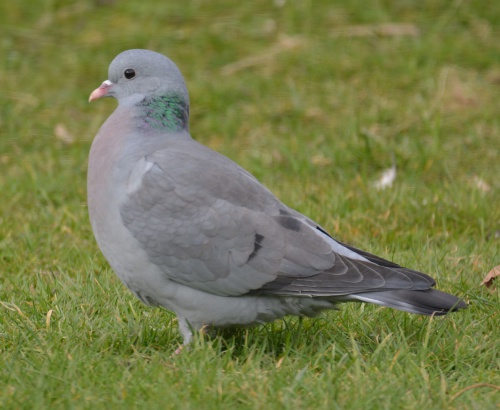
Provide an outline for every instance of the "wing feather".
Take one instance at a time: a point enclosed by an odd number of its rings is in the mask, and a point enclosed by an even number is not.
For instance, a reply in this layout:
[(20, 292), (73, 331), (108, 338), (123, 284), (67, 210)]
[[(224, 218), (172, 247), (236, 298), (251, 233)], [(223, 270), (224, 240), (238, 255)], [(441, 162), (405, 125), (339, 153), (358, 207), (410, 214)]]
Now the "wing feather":
[(167, 149), (156, 152), (146, 158), (142, 177), (134, 170), (133, 188), (121, 208), (122, 221), (151, 259), (169, 279), (217, 295), (233, 296), (245, 294), (330, 296), (395, 289), (418, 290), (429, 289), (435, 282), (425, 274), (410, 270), (335, 240), (326, 231), (311, 220), (284, 205), (252, 176), (230, 160), (193, 141), (180, 141)]

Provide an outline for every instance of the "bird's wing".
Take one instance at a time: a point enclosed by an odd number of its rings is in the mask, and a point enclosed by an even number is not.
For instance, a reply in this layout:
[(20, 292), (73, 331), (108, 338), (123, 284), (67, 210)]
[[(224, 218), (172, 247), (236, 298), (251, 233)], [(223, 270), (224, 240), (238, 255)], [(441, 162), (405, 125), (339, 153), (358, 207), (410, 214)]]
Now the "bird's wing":
[(149, 256), (150, 260), (171, 280), (191, 287), (218, 295), (233, 296), (254, 292), (263, 294), (328, 296), (389, 289), (427, 289), (435, 283), (431, 278), (421, 273), (403, 268), (370, 254), (345, 245), (335, 240), (311, 220), (285, 206), (268, 190), (247, 172), (225, 157), (191, 140), (174, 143), (168, 148), (154, 152), (141, 161), (132, 172), (129, 192), (120, 209), (123, 222)]

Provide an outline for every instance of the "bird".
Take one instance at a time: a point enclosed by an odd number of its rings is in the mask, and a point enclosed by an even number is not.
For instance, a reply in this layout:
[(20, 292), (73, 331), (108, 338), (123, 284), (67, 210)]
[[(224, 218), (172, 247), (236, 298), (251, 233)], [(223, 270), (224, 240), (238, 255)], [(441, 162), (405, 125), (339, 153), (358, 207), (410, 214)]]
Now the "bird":
[(344, 302), (367, 302), (421, 315), (443, 315), (468, 307), (462, 299), (435, 289), (435, 281), (425, 273), (404, 267), (335, 239), (324, 227), (283, 203), (251, 174), (228, 158), (193, 139), (188, 126), (190, 103), (185, 80), (175, 63), (163, 54), (143, 49), (131, 49), (118, 54), (109, 65), (108, 78), (89, 96), (89, 102), (105, 97), (114, 97), (119, 105), (100, 128), (91, 145), (88, 164), (87, 189), (89, 219), (98, 245), (110, 266), (128, 289), (146, 305), (162, 307), (175, 313), (184, 345), (189, 345), (194, 333), (207, 328), (256, 325), (291, 315), (313, 317)]

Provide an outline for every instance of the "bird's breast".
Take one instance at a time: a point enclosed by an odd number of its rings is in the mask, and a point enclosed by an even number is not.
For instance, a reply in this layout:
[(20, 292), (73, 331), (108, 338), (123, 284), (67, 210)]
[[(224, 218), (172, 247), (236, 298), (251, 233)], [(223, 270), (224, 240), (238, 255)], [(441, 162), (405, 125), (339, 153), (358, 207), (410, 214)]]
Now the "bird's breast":
[(115, 258), (113, 254), (123, 252), (123, 248), (127, 248), (127, 241), (132, 241), (131, 234), (123, 224), (120, 214), (120, 204), (126, 199), (129, 177), (136, 163), (140, 161), (145, 155), (140, 152), (134, 152), (133, 136), (133, 128), (130, 123), (130, 111), (117, 109), (102, 126), (93, 142), (90, 152), (89, 158), (87, 180), (87, 198), (89, 215), (93, 231), (100, 248), (110, 263)]

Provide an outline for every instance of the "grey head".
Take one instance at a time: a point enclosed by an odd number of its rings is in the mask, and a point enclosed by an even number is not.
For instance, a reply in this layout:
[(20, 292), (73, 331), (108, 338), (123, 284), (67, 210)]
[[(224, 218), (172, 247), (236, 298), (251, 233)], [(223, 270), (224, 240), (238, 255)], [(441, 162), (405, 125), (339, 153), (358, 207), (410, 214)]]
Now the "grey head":
[(183, 76), (175, 64), (167, 57), (159, 53), (148, 50), (140, 49), (132, 49), (123, 52), (116, 56), (109, 66), (108, 73), (108, 80), (104, 81), (103, 84), (92, 93), (89, 99), (91, 101), (103, 97), (113, 97), (120, 101), (136, 95), (136, 102), (139, 95), (143, 97), (151, 97), (163, 95), (167, 93), (177, 95), (182, 98), (187, 105), (189, 104), (189, 97)]
[(142, 49), (132, 49), (120, 53), (111, 63), (108, 70), (108, 79), (90, 95), (89, 102), (104, 97), (113, 97), (117, 99), (120, 105), (133, 105), (140, 107), (144, 117), (144, 121), (154, 128), (168, 128), (172, 130), (187, 129), (187, 125), (189, 113), (189, 98), (187, 88), (183, 76), (175, 64), (167, 57), (159, 53)]

